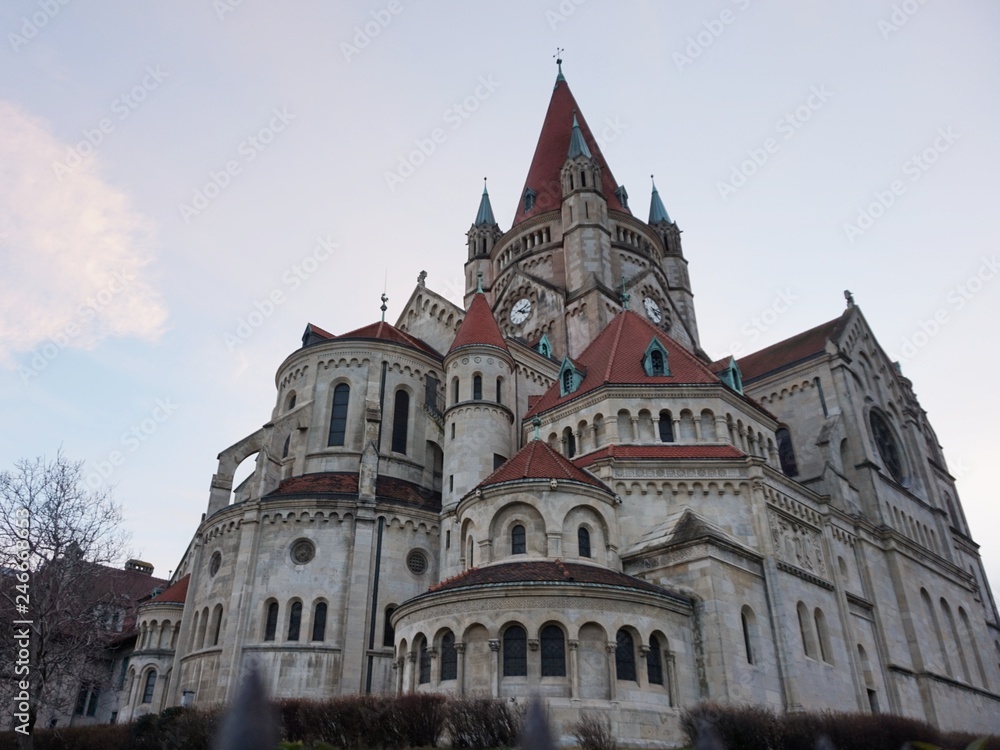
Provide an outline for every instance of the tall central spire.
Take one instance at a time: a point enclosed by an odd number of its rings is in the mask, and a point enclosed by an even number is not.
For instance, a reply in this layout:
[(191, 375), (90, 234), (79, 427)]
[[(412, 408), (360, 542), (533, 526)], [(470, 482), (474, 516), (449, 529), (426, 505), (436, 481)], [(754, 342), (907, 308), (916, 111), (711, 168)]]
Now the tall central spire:
[(599, 166), (601, 174), (601, 189), (609, 209), (631, 213), (622, 204), (615, 191), (618, 186), (579, 107), (576, 102), (562, 73), (560, 56), (559, 71), (525, 183), (515, 212), (512, 227), (536, 215), (559, 208), (562, 197), (562, 186), (560, 173), (569, 152), (574, 133), (578, 131), (580, 141)]

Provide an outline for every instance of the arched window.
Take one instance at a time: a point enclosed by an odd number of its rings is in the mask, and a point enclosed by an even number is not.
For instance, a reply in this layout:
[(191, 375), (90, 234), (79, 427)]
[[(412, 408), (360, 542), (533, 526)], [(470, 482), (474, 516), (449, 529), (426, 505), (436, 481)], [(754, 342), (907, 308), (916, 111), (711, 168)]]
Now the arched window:
[(578, 552), (580, 557), (590, 558), (591, 556), (590, 532), (586, 527), (580, 526), (578, 530)]
[(291, 435), (289, 434), (286, 438), (283, 445), (282, 454), (282, 458), (287, 458), (289, 453), (290, 447), (290, 441)]
[(450, 630), (441, 638), (441, 672), (440, 679), (441, 681), (457, 679), (457, 664), (458, 658), (455, 646), (455, 636)]
[(482, 379), (481, 375), (476, 374), (473, 378), (473, 400), (482, 400)]
[(312, 635), (312, 641), (325, 641), (325, 633), (327, 613), (327, 604), (324, 602), (317, 602), (314, 608)]
[(459, 400), (459, 380), (457, 377), (453, 379), (452, 384), (453, 398), (452, 400), (453, 404), (457, 404)]
[(798, 475), (798, 469), (791, 437), (790, 432), (787, 428), (782, 427), (777, 430), (775, 434), (777, 442), (779, 460), (782, 472), (787, 476), (794, 477)]
[(664, 685), (662, 662), (662, 646), (659, 639), (656, 635), (651, 635), (649, 641), (649, 649), (646, 656), (647, 676), (649, 684)]
[(527, 676), (527, 641), (525, 629), (518, 625), (512, 625), (504, 631), (502, 644), (503, 650), (503, 676)]
[(797, 605), (797, 617), (805, 655), (812, 658), (816, 658), (817, 654), (817, 650), (813, 625), (806, 607), (803, 602), (799, 601)]
[(157, 677), (157, 672), (154, 670), (150, 670), (147, 674), (144, 686), (142, 701), (143, 704), (152, 703)]
[(218, 645), (220, 639), (223, 615), (223, 608), (221, 605), (217, 605), (214, 613), (213, 628), (213, 640), (212, 645), (214, 646)]
[(385, 611), (383, 633), (383, 640), (382, 642), (384, 647), (393, 647), (394, 643), (394, 629), (391, 623), (391, 618), (395, 610), (395, 607), (387, 607)]
[(572, 458), (576, 455), (576, 445), (575, 436), (571, 429), (567, 427), (566, 437), (567, 457)]
[(526, 554), (526, 534), (525, 527), (519, 523), (511, 529), (511, 554)]
[(348, 407), (350, 395), (350, 387), (344, 383), (336, 385), (334, 390), (332, 412), (328, 442), (328, 446), (343, 446), (345, 441)]
[(637, 681), (634, 641), (630, 633), (624, 629), (620, 629), (617, 634), (616, 639), (616, 650), (615, 654), (616, 676), (618, 680), (622, 680)]
[(657, 349), (650, 352), (650, 360), (652, 375), (655, 376), (663, 376), (665, 373), (665, 366), (662, 352)]
[(904, 479), (902, 458), (893, 432), (888, 423), (881, 413), (872, 410), (869, 419), (873, 438), (886, 469), (895, 481), (902, 483)]
[(540, 638), (541, 662), (541, 676), (566, 676), (565, 649), (565, 638), (562, 629), (555, 625), (550, 624), (541, 629)]
[(299, 641), (302, 611), (302, 603), (297, 601), (290, 606), (289, 620), (287, 638), (288, 641)]
[(748, 606), (744, 606), (741, 612), (741, 622), (744, 641), (746, 659), (748, 664), (755, 664), (755, 659), (754, 648), (753, 644), (756, 624), (754, 615), (752, 611)]
[(563, 373), (563, 387), (564, 393), (571, 393), (574, 389), (574, 377), (572, 369), (567, 368)]
[(496, 380), (496, 403), (502, 404), (502, 392), (503, 380), (500, 376)]
[(409, 408), (409, 394), (404, 390), (401, 389), (396, 391), (394, 405), (392, 443), (391, 448), (393, 452), (405, 454), (407, 445)]
[(669, 411), (664, 410), (659, 413), (659, 421), (658, 425), (660, 442), (670, 442), (674, 442), (673, 423), (672, 416)]
[(264, 641), (273, 641), (275, 640), (279, 609), (278, 603), (273, 601), (267, 606), (264, 636)]
[(285, 410), (287, 411), (292, 409), (295, 407), (297, 398), (295, 391), (290, 392), (286, 399), (286, 403)]
[(821, 609), (817, 608), (814, 611), (814, 620), (815, 624), (820, 658), (825, 662), (832, 664), (833, 660), (832, 649), (825, 617)]
[(431, 659), (426, 640), (422, 638), (420, 643), (419, 652), (419, 669), (418, 682), (422, 684), (430, 683), (431, 663)]

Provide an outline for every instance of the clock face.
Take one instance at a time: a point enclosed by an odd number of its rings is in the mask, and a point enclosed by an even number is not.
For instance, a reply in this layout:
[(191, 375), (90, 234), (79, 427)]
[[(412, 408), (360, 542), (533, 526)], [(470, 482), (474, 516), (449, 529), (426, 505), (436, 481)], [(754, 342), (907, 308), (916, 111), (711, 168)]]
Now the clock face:
[(661, 322), (662, 318), (662, 314), (660, 309), (656, 302), (652, 298), (646, 297), (643, 302), (647, 317), (657, 324)]
[(530, 316), (532, 309), (531, 301), (527, 298), (522, 298), (513, 305), (510, 314), (510, 322), (516, 325), (520, 325)]

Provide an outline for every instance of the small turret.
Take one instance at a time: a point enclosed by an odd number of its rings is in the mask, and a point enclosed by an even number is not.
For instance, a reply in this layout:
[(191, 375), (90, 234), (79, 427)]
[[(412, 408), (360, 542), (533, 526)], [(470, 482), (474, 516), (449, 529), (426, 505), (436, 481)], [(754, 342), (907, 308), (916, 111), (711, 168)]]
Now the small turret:
[(467, 235), (468, 241), (468, 261), (466, 265), (466, 286), (465, 305), (469, 305), (481, 278), (485, 279), (486, 288), (491, 287), (493, 272), (490, 257), (497, 239), (503, 234), (497, 223), (496, 223), (484, 177), (484, 186), (477, 215)]
[(681, 231), (675, 222), (669, 216), (651, 174), (652, 190), (648, 223), (661, 239), (666, 251), (661, 264), (668, 281), (669, 292), (696, 346), (700, 346), (692, 291), (688, 271), (688, 264), (683, 255), (680, 236)]

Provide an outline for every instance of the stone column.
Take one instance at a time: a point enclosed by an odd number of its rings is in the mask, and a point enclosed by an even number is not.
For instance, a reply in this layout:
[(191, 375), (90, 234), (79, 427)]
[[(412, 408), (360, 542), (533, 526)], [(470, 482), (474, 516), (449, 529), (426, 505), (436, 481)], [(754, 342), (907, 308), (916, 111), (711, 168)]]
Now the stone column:
[(418, 652), (410, 650), (407, 655), (407, 660), (409, 663), (407, 679), (408, 687), (407, 691), (411, 693), (415, 691), (416, 679), (416, 664), (418, 657)]
[(642, 668), (640, 670), (638, 663), (636, 672), (640, 689), (644, 690), (648, 689), (648, 655), (650, 651), (650, 647), (646, 644), (639, 644), (639, 653), (642, 664)]
[(403, 682), (405, 661), (403, 657), (398, 657), (393, 660), (392, 665), (395, 672), (396, 694), (399, 695), (403, 693)]
[(598, 428), (596, 424), (592, 424), (589, 429), (592, 433), (592, 444), (594, 449), (600, 447), (598, 443), (598, 436), (597, 434)]
[(429, 684), (436, 689), (440, 682), (440, 672), (436, 664), (438, 653), (437, 648), (432, 647), (427, 649), (430, 661), (430, 679)]
[(456, 678), (457, 693), (458, 697), (463, 697), (465, 693), (465, 688), (464, 684), (465, 678), (465, 671), (464, 656), (466, 647), (464, 642), (455, 642), (455, 648), (457, 655), (457, 669)]
[(694, 429), (695, 434), (695, 438), (697, 442), (703, 442), (703, 438), (701, 428), (701, 421), (700, 416), (693, 415), (692, 418)]
[(666, 679), (668, 694), (668, 701), (670, 706), (675, 708), (679, 703), (679, 697), (677, 691), (677, 673), (675, 659), (675, 655), (669, 651), (665, 651), (664, 655), (664, 666), (667, 672)]
[(577, 455), (584, 453), (585, 443), (584, 444), (585, 432), (582, 430), (578, 430), (575, 432), (576, 446), (576, 451)]
[(640, 435), (638, 421), (638, 415), (629, 417), (631, 421), (632, 437), (632, 441), (637, 443), (640, 442)]
[(681, 421), (678, 415), (673, 418), (673, 432), (674, 442), (678, 442), (680, 439), (681, 431), (680, 429)]
[(727, 419), (723, 416), (717, 415), (715, 419), (716, 425), (717, 441), (723, 443), (732, 443), (729, 437), (728, 424)]
[(494, 698), (499, 697), (499, 688), (500, 676), (499, 661), (500, 643), (499, 639), (489, 639), (488, 643), (491, 651), (491, 693)]
[(579, 640), (568, 640), (569, 652), (569, 670), (570, 692), (570, 699), (579, 700), (579, 675), (578, 656)]
[(609, 641), (606, 645), (607, 658), (609, 678), (609, 700), (613, 701), (617, 701), (617, 684), (616, 661), (615, 656), (617, 648), (617, 642)]

